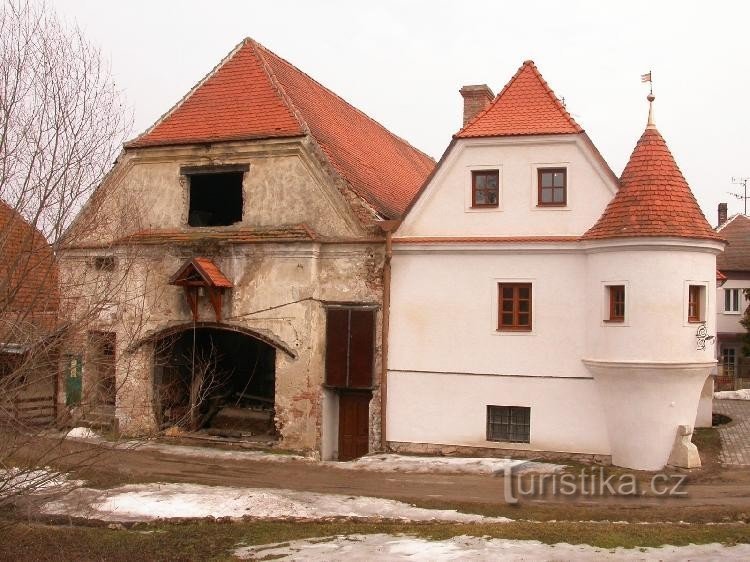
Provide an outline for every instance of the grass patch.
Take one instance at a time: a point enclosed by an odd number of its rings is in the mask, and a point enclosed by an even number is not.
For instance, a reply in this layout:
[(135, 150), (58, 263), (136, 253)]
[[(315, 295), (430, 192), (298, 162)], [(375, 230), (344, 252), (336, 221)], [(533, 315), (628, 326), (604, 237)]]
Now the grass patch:
[(335, 521), (326, 522), (242, 521), (229, 523), (215, 522), (198, 522), (166, 524), (137, 525), (129, 529), (112, 529), (104, 527), (65, 526), (19, 523), (4, 529), (3, 539), (0, 543), (0, 559), (58, 560), (62, 559), (132, 561), (135, 552), (139, 560), (231, 560), (231, 551), (240, 544), (249, 546), (336, 535), (384, 533), (412, 535), (437, 541), (461, 535), (526, 540), (537, 540), (550, 544), (562, 542), (612, 548), (620, 546), (630, 548), (713, 543), (735, 544), (750, 541), (750, 535), (745, 524), (715, 525), (695, 525), (661, 524), (645, 525), (600, 523), (543, 523), (517, 522), (505, 524), (466, 524)]

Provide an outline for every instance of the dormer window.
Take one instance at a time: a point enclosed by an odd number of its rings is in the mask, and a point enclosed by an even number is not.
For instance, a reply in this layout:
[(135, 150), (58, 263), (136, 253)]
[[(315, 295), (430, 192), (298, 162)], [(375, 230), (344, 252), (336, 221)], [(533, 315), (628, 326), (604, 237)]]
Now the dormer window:
[(482, 170), (472, 172), (472, 208), (498, 207), (499, 201), (499, 170)]
[(538, 171), (538, 206), (565, 206), (567, 203), (567, 172), (566, 168), (540, 168)]

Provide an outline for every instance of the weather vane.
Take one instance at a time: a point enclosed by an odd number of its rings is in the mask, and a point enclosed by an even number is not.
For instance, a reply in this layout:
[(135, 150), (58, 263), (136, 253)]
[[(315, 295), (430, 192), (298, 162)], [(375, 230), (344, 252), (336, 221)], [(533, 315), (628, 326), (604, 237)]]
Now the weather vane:
[(641, 82), (644, 83), (649, 83), (650, 93), (649, 91), (649, 96), (653, 96), (653, 89), (652, 72), (650, 69), (649, 72), (641, 75)]

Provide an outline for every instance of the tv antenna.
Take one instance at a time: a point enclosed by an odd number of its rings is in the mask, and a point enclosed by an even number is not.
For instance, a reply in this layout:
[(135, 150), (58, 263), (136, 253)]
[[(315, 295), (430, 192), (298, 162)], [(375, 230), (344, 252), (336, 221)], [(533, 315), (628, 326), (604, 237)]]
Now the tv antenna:
[(737, 185), (741, 185), (743, 188), (743, 193), (728, 192), (729, 194), (737, 199), (743, 200), (744, 206), (744, 212), (743, 214), (747, 215), (747, 203), (748, 199), (747, 188), (750, 177), (732, 177), (731, 180), (732, 184)]

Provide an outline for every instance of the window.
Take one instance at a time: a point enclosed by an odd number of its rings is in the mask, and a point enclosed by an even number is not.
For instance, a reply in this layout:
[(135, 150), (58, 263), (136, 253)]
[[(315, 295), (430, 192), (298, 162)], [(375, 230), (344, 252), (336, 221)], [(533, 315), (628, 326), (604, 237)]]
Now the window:
[(734, 377), (736, 370), (736, 349), (731, 347), (724, 347), (721, 351), (721, 376)]
[(489, 170), (485, 171), (472, 171), (472, 207), (497, 207), (499, 200), (499, 170)]
[(114, 271), (116, 263), (114, 256), (96, 256), (94, 259), (94, 269), (101, 271)]
[(499, 292), (498, 331), (530, 331), (532, 326), (531, 308), (532, 304), (531, 283), (498, 283)]
[(508, 406), (499, 406), (487, 405), (487, 441), (494, 441), (520, 443), (530, 443), (530, 407)]
[(613, 322), (624, 322), (625, 316), (625, 285), (613, 285), (607, 287), (609, 294), (609, 315), (606, 321)]
[(688, 322), (701, 322), (703, 319), (703, 309), (702, 302), (703, 286), (699, 285), (690, 285), (688, 289)]
[(740, 313), (740, 289), (735, 288), (733, 289), (724, 289), (724, 313)]
[(565, 168), (553, 168), (548, 169), (538, 169), (538, 206), (565, 206), (567, 202), (567, 172)]
[(242, 218), (243, 201), (242, 184), (244, 175), (243, 171), (229, 171), (225, 172), (196, 172), (188, 174), (189, 182), (189, 204), (188, 225), (194, 227), (225, 226), (240, 222)]

